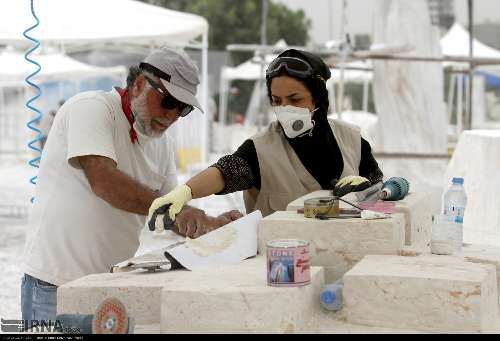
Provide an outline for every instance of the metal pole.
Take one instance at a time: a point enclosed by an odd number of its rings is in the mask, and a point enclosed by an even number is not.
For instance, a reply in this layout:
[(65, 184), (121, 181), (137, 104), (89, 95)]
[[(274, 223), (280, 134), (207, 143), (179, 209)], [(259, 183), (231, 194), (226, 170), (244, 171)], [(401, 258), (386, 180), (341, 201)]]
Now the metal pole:
[(262, 126), (265, 113), (263, 112), (264, 108), (263, 103), (263, 93), (262, 89), (264, 84), (263, 82), (262, 75), (264, 73), (265, 61), (265, 55), (264, 48), (267, 44), (267, 28), (268, 6), (268, 0), (262, 0), (261, 23), (261, 48), (258, 54), (260, 59), (260, 73), (258, 81), (258, 102), (259, 100), (257, 119), (258, 131), (260, 131)]
[(470, 89), (469, 87), (471, 79), (470, 77), (470, 73), (468, 73), (467, 77), (464, 77), (465, 105), (464, 107), (467, 114), (467, 119), (463, 124), (463, 130), (469, 130), (471, 126), (467, 126), (470, 119), (470, 106), (471, 102), (470, 93)]
[(456, 87), (456, 82), (458, 75), (454, 74), (449, 74), (449, 80), (450, 78), (449, 85), (448, 93), (447, 106), (448, 104), (447, 111), (447, 118), (448, 116), (447, 125), (451, 124), (451, 119), (453, 111), (454, 99)]
[(344, 72), (345, 64), (347, 60), (347, 53), (348, 53), (347, 49), (349, 48), (347, 40), (343, 33), (345, 32), (344, 28), (346, 20), (346, 12), (347, 4), (346, 0), (343, 0), (342, 5), (342, 9), (340, 25), (340, 39), (341, 43), (340, 54), (341, 65), (340, 72), (340, 77), (338, 85), (337, 98), (337, 108), (338, 118), (342, 120), (342, 115), (344, 103)]
[[(472, 127), (473, 103), (472, 99), (473, 93), (473, 83), (474, 69), (475, 65), (473, 60), (471, 59), (469, 66), (469, 71), (468, 94), (469, 99), (468, 104), (468, 111), (463, 113), (464, 122), (463, 126), (465, 130), (470, 130)], [(468, 15), (469, 37), (469, 58), (473, 58), (474, 21), (473, 18), (473, 0), (468, 0)]]
[(219, 106), (218, 111), (219, 115), (218, 116), (219, 122), (222, 127), (226, 127), (226, 122), (227, 90), (228, 86), (227, 85), (227, 81), (225, 77), (225, 71), (226, 67), (224, 66), (223, 66), (220, 73), (219, 95)]
[(210, 149), (210, 134), (213, 118), (213, 114), (208, 107), (208, 43), (209, 45), (208, 36), (208, 30), (202, 35), (202, 106), (205, 111), (205, 115), (202, 115), (203, 127), (201, 153), (201, 161), (204, 165), (208, 160), (208, 156)]
[(369, 81), (366, 77), (363, 82), (363, 88), (362, 105), (362, 109), (364, 112), (368, 112), (368, 106), (369, 88)]
[(333, 8), (332, 4), (333, 0), (327, 0), (328, 2), (329, 23), (329, 40), (333, 41), (334, 40), (333, 33)]
[(457, 76), (457, 129), (456, 131), (458, 135), (464, 130), (464, 125), (465, 123), (463, 114), (465, 110), (463, 108), (463, 92), (464, 86), (463, 82), (464, 78), (464, 75), (460, 74), (458, 75)]
[(4, 141), (8, 139), (8, 125), (7, 123), (9, 114), (6, 109), (5, 99), (4, 92), (4, 87), (1, 83), (0, 86), (0, 157), (2, 156), (1, 155), (4, 151), (2, 145)]
[(347, 2), (348, 1), (344, 0), (342, 2), (342, 8), (340, 20), (340, 42), (344, 42), (345, 40), (345, 27), (344, 27), (346, 23), (346, 14)]
[(261, 21), (261, 45), (266, 47), (267, 43), (267, 26), (268, 6), (268, 0), (262, 0), (262, 9), (261, 16), (262, 14)]

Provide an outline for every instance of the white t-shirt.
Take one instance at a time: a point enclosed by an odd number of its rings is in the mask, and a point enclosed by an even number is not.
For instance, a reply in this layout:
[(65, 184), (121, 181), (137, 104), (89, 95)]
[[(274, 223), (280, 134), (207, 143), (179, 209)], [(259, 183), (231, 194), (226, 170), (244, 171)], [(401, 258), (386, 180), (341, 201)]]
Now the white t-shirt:
[(44, 136), (48, 136), (54, 120), (54, 115), (50, 112), (48, 112), (44, 114), (41, 119), (39, 128)]
[(129, 134), (130, 126), (121, 108), (121, 97), (115, 89), (109, 92), (98, 91), (82, 93), (68, 100), (58, 112), (43, 152), (39, 171), (33, 210), (31, 217), (25, 250), (24, 272), (35, 277), (58, 286), (89, 274), (108, 272), (113, 264), (132, 257), (139, 246), (139, 235), (146, 217), (115, 208), (94, 194), (86, 177), (75, 157), (87, 155), (100, 155), (115, 160), (118, 169), (146, 186), (163, 194), (175, 188), (177, 181), (173, 141), (165, 135), (160, 138), (149, 138), (138, 133), (138, 141), (132, 145)]

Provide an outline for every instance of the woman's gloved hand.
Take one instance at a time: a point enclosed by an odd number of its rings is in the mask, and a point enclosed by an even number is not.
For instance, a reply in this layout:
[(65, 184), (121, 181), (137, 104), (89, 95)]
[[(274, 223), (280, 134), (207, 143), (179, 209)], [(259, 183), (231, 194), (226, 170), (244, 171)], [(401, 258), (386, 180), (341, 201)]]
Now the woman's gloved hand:
[(341, 197), (351, 192), (356, 192), (361, 191), (369, 187), (370, 187), (370, 181), (364, 177), (358, 176), (348, 176), (339, 180), (335, 185), (333, 191), (333, 196)]
[(168, 213), (171, 220), (175, 222), (175, 216), (179, 213), (186, 203), (192, 199), (192, 195), (191, 188), (185, 184), (184, 184), (177, 187), (173, 190), (167, 194), (161, 197), (154, 200), (149, 209), (148, 217), (148, 221), (150, 220), (156, 210), (166, 205), (171, 204), (170, 208)]

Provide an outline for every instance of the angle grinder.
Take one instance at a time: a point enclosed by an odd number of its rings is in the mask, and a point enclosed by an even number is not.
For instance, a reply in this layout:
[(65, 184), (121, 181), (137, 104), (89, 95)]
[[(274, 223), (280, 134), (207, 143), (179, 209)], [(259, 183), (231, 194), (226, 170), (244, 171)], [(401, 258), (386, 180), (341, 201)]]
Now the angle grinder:
[(155, 227), (157, 218), (157, 216), (162, 214), (163, 216), (163, 226), (165, 230), (168, 230), (172, 228), (174, 224), (174, 222), (170, 217), (168, 213), (171, 204), (167, 204), (165, 205), (160, 207), (156, 210), (153, 213), (151, 218), (148, 222), (148, 226), (150, 231), (155, 231)]
[(117, 298), (108, 298), (99, 304), (99, 305), (93, 314), (63, 314), (57, 315), (56, 320), (60, 321), (62, 325), (62, 330), (60, 332), (74, 334), (129, 334), (133, 333), (135, 323), (133, 318), (128, 316), (125, 306)]

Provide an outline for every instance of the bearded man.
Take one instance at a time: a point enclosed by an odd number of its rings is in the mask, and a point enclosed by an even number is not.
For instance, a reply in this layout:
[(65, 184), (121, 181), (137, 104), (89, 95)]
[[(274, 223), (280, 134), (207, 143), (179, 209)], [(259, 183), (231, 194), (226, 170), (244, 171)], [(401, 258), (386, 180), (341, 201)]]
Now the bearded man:
[[(154, 200), (178, 186), (173, 143), (164, 133), (180, 117), (185, 117), (196, 108), (202, 110), (195, 96), (199, 82), (197, 67), (183, 51), (164, 47), (152, 52), (136, 67), (130, 67), (126, 89), (116, 88), (108, 92), (92, 91), (78, 94), (65, 102), (57, 114), (42, 154), (34, 204), (25, 249), (21, 296), (23, 320), (54, 320), (56, 316), (57, 287), (89, 274), (108, 272), (114, 264), (133, 257), (139, 246), (139, 236), (150, 206)], [(187, 206), (178, 216), (172, 229), (179, 234), (195, 238), (240, 217), (240, 212), (231, 211), (216, 217), (209, 217), (201, 210)]]

